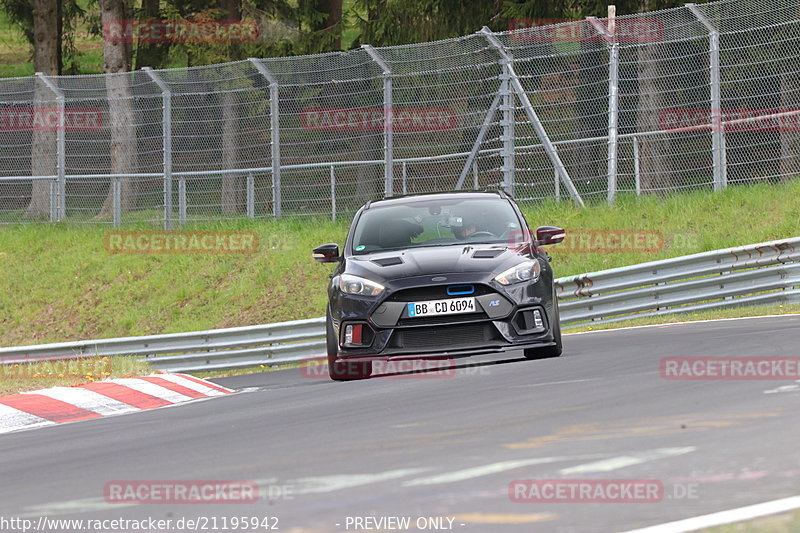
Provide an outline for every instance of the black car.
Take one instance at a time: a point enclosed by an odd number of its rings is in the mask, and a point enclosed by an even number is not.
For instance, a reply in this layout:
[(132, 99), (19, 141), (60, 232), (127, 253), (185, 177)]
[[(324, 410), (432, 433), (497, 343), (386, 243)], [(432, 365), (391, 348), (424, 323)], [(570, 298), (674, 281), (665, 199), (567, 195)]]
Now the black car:
[(356, 213), (341, 255), (337, 243), (321, 245), (312, 252), (318, 262), (337, 262), (328, 288), (327, 341), (329, 376), (335, 380), (362, 379), (371, 376), (373, 360), (384, 360), (458, 357), (509, 350), (521, 350), (528, 359), (560, 356), (562, 348), (558, 309), (549, 257), (539, 246), (563, 241), (565, 230), (552, 226), (539, 227), (533, 237), (517, 204), (504, 192), (457, 192), (398, 197), (369, 202)]

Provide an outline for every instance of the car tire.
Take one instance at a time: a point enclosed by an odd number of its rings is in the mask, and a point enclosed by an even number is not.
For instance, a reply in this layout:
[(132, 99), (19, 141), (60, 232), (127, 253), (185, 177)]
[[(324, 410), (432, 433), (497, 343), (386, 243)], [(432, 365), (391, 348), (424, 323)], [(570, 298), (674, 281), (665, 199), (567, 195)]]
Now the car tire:
[(554, 294), (554, 319), (553, 334), (555, 345), (541, 348), (532, 348), (524, 350), (524, 356), (528, 359), (532, 360), (559, 357), (562, 353), (562, 340), (560, 322), (560, 318), (557, 301)]
[(329, 375), (332, 380), (339, 381), (345, 381), (365, 379), (370, 377), (372, 372), (372, 363), (368, 361), (366, 362), (343, 362), (337, 361), (338, 353), (338, 341), (336, 337), (329, 308), (326, 313), (326, 339), (328, 366)]

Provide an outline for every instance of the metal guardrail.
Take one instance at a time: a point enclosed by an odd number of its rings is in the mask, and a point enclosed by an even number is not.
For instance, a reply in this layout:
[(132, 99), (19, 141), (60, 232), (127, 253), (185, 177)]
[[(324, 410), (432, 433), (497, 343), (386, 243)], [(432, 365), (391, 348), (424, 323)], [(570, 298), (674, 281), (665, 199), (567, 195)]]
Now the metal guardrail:
[[(800, 301), (800, 237), (713, 251), (556, 279), (562, 324), (607, 323), (634, 318), (744, 305)], [(84, 341), (18, 347), (0, 348), (0, 362), (5, 364), (78, 357), (121, 355), (140, 356), (158, 370), (179, 372), (244, 368), (267, 364), (283, 364), (321, 357), (325, 351), (325, 318), (319, 318), (245, 327), (160, 335)]]
[(712, 251), (557, 279), (556, 284), (562, 323), (574, 325), (591, 321), (607, 323), (634, 318), (736, 306), (800, 300), (800, 237)]
[(4, 348), (0, 348), (0, 362), (7, 364), (80, 357), (124, 355), (140, 356), (158, 370), (179, 372), (185, 371), (215, 370), (254, 367), (262, 364), (287, 363), (301, 361), (311, 357), (317, 357), (325, 351), (325, 317), (303, 320), (234, 328), (148, 336), (117, 338)]

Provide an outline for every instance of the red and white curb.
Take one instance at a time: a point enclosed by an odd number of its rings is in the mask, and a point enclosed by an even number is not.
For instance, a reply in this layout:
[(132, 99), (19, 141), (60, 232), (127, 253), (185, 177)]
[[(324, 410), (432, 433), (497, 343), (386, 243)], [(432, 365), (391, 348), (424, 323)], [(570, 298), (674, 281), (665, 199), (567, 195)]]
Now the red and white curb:
[(149, 376), (134, 378), (125, 378), (89, 383), (74, 387), (56, 387), (7, 396), (0, 396), (0, 434), (19, 430), (90, 419), (151, 409), (207, 398), (227, 395), (234, 391), (199, 378), (183, 374), (157, 374)]

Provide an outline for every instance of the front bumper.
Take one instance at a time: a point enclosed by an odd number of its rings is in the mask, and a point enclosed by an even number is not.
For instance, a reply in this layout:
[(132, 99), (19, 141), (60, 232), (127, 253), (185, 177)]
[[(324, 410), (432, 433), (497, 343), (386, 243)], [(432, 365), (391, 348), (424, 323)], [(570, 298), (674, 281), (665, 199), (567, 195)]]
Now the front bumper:
[[(339, 294), (340, 301), (332, 302), (332, 308), (340, 312), (334, 314), (334, 326), (339, 342), (339, 360), (382, 360), (459, 357), (521, 349), (554, 346), (552, 321), (555, 316), (552, 299), (552, 285), (541, 279), (537, 282), (503, 288), (484, 283), (473, 283), (477, 312), (472, 313), (413, 318), (408, 316), (406, 305), (410, 302), (448, 298), (446, 285), (424, 286), (409, 286), (392, 292), (379, 303), (365, 298)], [(369, 344), (361, 347), (343, 346), (343, 333), (348, 325), (358, 325), (369, 329)], [(457, 280), (463, 286), (464, 280)]]

